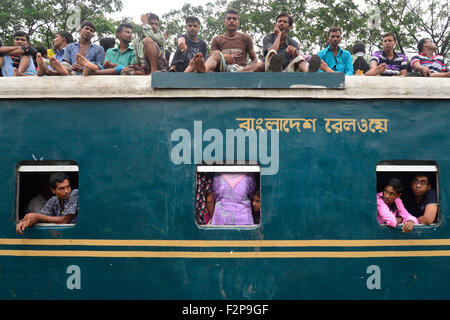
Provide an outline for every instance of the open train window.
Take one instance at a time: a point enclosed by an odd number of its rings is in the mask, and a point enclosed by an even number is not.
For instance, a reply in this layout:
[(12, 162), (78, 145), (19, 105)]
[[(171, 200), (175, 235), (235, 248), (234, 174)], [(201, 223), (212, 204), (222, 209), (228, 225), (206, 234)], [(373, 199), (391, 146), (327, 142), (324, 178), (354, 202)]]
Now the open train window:
[(251, 229), (257, 227), (261, 222), (261, 214), (260, 171), (260, 167), (257, 165), (246, 164), (242, 165), (208, 165), (202, 164), (197, 166), (196, 175), (195, 212), (195, 218), (197, 225), (201, 228), (247, 228)]
[[(52, 174), (59, 172), (65, 174), (70, 184), (71, 193), (65, 204), (73, 199), (76, 192), (76, 211), (78, 207), (79, 168), (75, 161), (67, 160), (41, 160), (39, 161), (23, 161), (18, 163), (16, 167), (16, 195), (15, 218), (17, 222), (23, 218), (27, 213), (40, 213), (48, 201), (55, 195), (49, 185), (49, 179)], [(35, 227), (55, 227), (62, 228), (75, 226), (77, 215), (66, 223), (61, 223), (41, 222), (35, 225)]]
[(400, 180), (403, 187), (403, 191), (400, 198), (405, 208), (409, 213), (417, 218), (420, 226), (430, 225), (437, 226), (441, 220), (440, 198), (439, 175), (439, 168), (436, 161), (428, 160), (385, 160), (379, 162), (376, 167), (377, 181), (377, 194), (384, 191), (385, 187), (392, 178), (396, 178)]

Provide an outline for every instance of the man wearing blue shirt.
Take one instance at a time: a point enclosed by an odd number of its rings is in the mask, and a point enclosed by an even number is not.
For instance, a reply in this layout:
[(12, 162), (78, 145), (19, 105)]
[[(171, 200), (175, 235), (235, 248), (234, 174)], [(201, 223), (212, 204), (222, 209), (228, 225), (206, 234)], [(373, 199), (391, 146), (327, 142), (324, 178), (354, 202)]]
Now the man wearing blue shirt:
[(56, 63), (55, 61), (62, 63), (65, 52), (65, 48), (66, 48), (68, 44), (73, 43), (73, 37), (69, 32), (65, 31), (59, 31), (55, 36), (53, 42), (53, 51), (55, 55), (49, 59), (44, 59), (40, 53), (37, 53), (36, 60), (38, 65), (37, 74), (38, 76), (47, 75), (59, 75), (59, 73), (53, 69), (52, 65)]
[(81, 75), (83, 71), (83, 67), (77, 61), (77, 53), (83, 56), (91, 62), (95, 64), (101, 65), (103, 62), (105, 54), (103, 47), (99, 45), (91, 43), (91, 42), (96, 30), (94, 25), (89, 22), (85, 22), (81, 25), (80, 32), (80, 38), (79, 42), (68, 44), (65, 48), (63, 59), (63, 63), (61, 63), (55, 59), (53, 65), (51, 64), (52, 68), (56, 70), (60, 75), (68, 75), (72, 74)]
[(79, 54), (77, 56), (78, 65), (79, 64), (84, 67), (83, 75), (87, 76), (88, 74), (103, 75), (120, 75), (122, 70), (127, 66), (136, 64), (135, 59), (134, 50), (130, 43), (132, 42), (133, 34), (133, 25), (126, 23), (124, 23), (119, 25), (116, 31), (116, 36), (119, 40), (119, 46), (113, 48), (109, 48), (106, 53), (103, 65), (94, 64), (84, 57)]
[[(0, 68), (2, 71), (2, 76), (4, 77), (21, 76), (25, 75), (27, 76), (36, 75), (36, 70), (31, 56), (37, 52), (33, 47), (29, 46), (8, 46), (6, 47), (0, 47)], [(13, 56), (18, 57), (23, 61), (24, 65), (28, 65), (22, 69), (24, 71), (20, 71), (16, 68), (14, 66)]]
[(27, 76), (36, 75), (36, 70), (33, 61), (32, 56), (36, 54), (36, 50), (30, 46), (30, 39), (28, 34), (22, 31), (17, 31), (14, 35), (13, 42), (15, 46), (2, 47), (0, 51), (0, 68), (2, 68), (2, 73), (3, 77), (16, 76)]
[(350, 52), (339, 47), (339, 45), (342, 39), (342, 29), (337, 27), (332, 27), (328, 32), (328, 36), (327, 41), (329, 45), (318, 53), (319, 56), (322, 60), (322, 64), (320, 68), (319, 72), (343, 72), (347, 75), (353, 75), (354, 73), (353, 65), (352, 60), (352, 56)]

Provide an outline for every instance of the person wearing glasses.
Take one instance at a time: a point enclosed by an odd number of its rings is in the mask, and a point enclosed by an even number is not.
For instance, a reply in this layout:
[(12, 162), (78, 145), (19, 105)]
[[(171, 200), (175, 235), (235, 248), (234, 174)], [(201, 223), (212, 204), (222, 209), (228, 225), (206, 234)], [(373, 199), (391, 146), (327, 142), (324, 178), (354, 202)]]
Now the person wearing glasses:
[(410, 213), (417, 218), (420, 224), (431, 224), (436, 222), (438, 208), (437, 193), (435, 189), (431, 187), (430, 180), (427, 175), (417, 174), (412, 180), (410, 186), (411, 188), (405, 194), (403, 200), (405, 207), (408, 211)]
[(404, 188), (401, 180), (397, 178), (391, 178), (385, 186), (382, 192), (377, 193), (377, 216), (378, 222), (394, 228), (403, 223), (402, 232), (410, 232), (413, 228), (414, 224), (418, 224), (417, 218), (411, 215), (405, 208), (400, 197), (401, 197)]

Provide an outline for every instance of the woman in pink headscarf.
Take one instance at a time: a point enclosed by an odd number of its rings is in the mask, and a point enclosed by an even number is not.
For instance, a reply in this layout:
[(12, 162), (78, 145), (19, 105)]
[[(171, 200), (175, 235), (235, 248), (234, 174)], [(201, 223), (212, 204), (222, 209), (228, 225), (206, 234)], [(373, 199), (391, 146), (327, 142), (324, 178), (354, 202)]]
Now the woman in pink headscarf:
[(215, 176), (213, 180), (213, 190), (215, 201), (215, 206), (213, 216), (211, 222), (212, 225), (249, 225), (254, 224), (251, 206), (251, 201), (248, 195), (254, 192), (256, 185), (254, 177), (252, 175), (244, 173), (223, 173)]

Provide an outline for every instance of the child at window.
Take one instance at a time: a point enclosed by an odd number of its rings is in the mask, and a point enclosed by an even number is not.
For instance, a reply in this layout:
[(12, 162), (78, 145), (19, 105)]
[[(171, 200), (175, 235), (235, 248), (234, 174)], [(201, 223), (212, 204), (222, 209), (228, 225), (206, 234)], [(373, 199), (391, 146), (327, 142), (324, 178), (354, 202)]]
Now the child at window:
[(259, 224), (260, 222), (260, 207), (261, 209), (260, 202), (260, 192), (258, 189), (252, 196), (252, 211), (253, 219), (255, 224)]
[(396, 227), (399, 223), (403, 223), (402, 232), (410, 232), (413, 228), (414, 224), (418, 224), (417, 218), (411, 215), (405, 208), (400, 198), (403, 187), (401, 180), (397, 178), (391, 178), (385, 186), (383, 191), (377, 194), (377, 216), (379, 224), (385, 224), (391, 227)]

